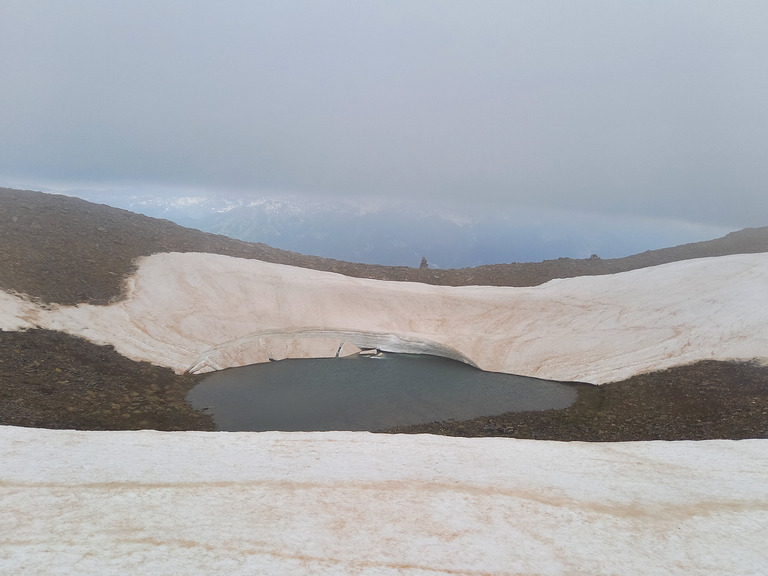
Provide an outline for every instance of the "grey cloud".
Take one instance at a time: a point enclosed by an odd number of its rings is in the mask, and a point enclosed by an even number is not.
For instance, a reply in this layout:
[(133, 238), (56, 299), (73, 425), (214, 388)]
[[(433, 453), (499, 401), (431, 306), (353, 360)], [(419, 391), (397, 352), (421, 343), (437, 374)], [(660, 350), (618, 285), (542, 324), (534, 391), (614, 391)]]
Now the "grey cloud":
[(266, 190), (339, 195), (383, 195), (449, 203), (467, 201), (505, 208), (524, 206), (673, 218), (731, 226), (763, 225), (768, 209), (768, 120), (763, 107), (768, 98), (768, 42), (763, 27), (768, 10), (762, 2), (705, 5), (699, 2), (378, 2), (226, 2), (202, 5), (185, 2), (29, 2), (4, 2), (0, 22), (0, 71), (5, 87), (0, 92), (0, 177), (7, 179), (148, 184), (261, 193)]

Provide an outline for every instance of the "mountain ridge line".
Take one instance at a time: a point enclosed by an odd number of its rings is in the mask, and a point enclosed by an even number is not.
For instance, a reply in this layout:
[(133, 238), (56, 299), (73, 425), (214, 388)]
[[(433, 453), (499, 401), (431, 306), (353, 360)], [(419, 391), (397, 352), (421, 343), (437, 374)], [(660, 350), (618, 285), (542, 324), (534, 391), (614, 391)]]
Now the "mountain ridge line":
[(206, 252), (338, 273), (353, 277), (443, 285), (535, 286), (556, 278), (612, 274), (681, 260), (741, 253), (768, 252), (768, 226), (732, 232), (721, 238), (650, 251), (615, 259), (579, 259), (563, 258), (538, 262), (491, 264), (473, 268), (447, 269), (412, 268), (347, 262), (283, 250), (260, 243), (250, 243), (181, 226), (170, 221), (154, 218), (72, 197), (40, 192), (0, 188), (0, 289), (23, 293), (41, 302), (71, 305), (80, 303), (107, 304), (121, 298), (125, 280), (136, 268), (135, 259), (161, 252)]

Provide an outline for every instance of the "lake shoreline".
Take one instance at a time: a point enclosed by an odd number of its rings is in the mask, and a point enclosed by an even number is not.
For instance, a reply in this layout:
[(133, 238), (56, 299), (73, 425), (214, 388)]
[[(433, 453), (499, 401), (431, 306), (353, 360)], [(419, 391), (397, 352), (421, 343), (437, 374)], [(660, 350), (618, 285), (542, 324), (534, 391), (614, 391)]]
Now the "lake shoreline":
[[(741, 362), (705, 361), (599, 386), (580, 384), (578, 400), (568, 409), (533, 412), (515, 412), (463, 421), (442, 422), (387, 429), (388, 433), (420, 433), (470, 437), (505, 437), (568, 441), (686, 440), (768, 438), (768, 366)], [(126, 359), (108, 346), (98, 346), (83, 339), (52, 331), (33, 330), (18, 332), (0, 332), (0, 379), (4, 384), (0, 392), (0, 424), (41, 428), (95, 430), (216, 430), (211, 416), (193, 409), (186, 400), (187, 393), (205, 376), (177, 375), (169, 369)]]
[(572, 405), (578, 396), (577, 385), (510, 374), (483, 371), (452, 359), (426, 354), (379, 352), (373, 355), (356, 354), (337, 358), (300, 358), (236, 367), (206, 374), (206, 378), (188, 393), (187, 399), (194, 408), (202, 410), (213, 417), (218, 431), (370, 431), (428, 423), (437, 420), (464, 421), (492, 414), (559, 409)]
[(744, 362), (703, 361), (690, 365), (635, 376), (626, 380), (599, 386), (581, 385), (576, 403), (565, 409), (534, 412), (519, 412), (478, 418), (461, 422), (435, 422), (428, 424), (388, 429), (389, 433), (422, 433), (464, 437), (511, 437), (515, 438), (564, 441), (613, 442), (663, 440), (667, 441), (688, 440), (768, 438), (768, 400), (765, 392), (768, 388), (768, 366)]

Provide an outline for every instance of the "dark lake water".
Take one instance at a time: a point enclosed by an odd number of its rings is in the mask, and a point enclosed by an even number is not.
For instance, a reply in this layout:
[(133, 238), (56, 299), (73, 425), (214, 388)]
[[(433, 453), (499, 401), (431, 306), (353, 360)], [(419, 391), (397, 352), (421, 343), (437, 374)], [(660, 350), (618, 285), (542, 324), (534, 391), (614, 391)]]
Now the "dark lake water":
[(539, 410), (567, 407), (575, 401), (577, 393), (574, 385), (504, 374), (485, 372), (453, 360), (426, 355), (384, 354), (377, 357), (353, 356), (347, 358), (286, 360), (214, 372), (189, 392), (187, 399), (197, 409), (203, 409), (213, 416), (219, 431), (328, 431), (332, 430), (375, 431), (397, 426), (445, 420), (462, 420), (514, 411)]

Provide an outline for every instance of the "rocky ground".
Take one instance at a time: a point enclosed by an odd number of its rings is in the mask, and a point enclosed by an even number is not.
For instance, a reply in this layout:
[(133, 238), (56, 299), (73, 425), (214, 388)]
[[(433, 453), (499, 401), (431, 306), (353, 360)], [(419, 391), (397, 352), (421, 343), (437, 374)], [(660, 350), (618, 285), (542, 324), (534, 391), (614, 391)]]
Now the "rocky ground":
[(19, 426), (100, 430), (141, 429), (174, 430), (214, 430), (212, 417), (192, 409), (185, 399), (186, 394), (202, 377), (191, 375), (179, 376), (169, 369), (127, 359), (108, 346), (99, 346), (79, 338), (49, 330), (32, 330), (24, 332), (0, 332), (0, 423)]
[[(68, 197), (0, 189), (0, 289), (25, 293), (42, 302), (72, 305), (82, 302), (105, 304), (120, 298), (124, 278), (134, 270), (134, 258), (159, 252), (184, 251), (211, 252), (344, 273), (352, 276), (451, 285), (480, 284), (522, 286), (537, 285), (553, 278), (612, 273), (689, 258), (768, 251), (768, 227), (732, 233), (721, 239), (659, 250), (619, 259), (556, 260), (539, 263), (505, 264), (458, 270), (438, 270), (364, 265), (306, 256), (187, 229), (175, 224)], [(443, 422), (391, 430), (397, 432), (596, 441), (726, 438), (768, 438), (768, 366), (722, 362), (703, 362), (693, 365), (640, 376), (600, 387), (580, 386), (578, 402), (566, 410), (508, 414), (462, 422)], [(128, 360), (109, 347), (98, 346), (78, 338), (43, 330), (0, 332), (0, 424), (57, 428), (108, 429), (213, 430), (211, 417), (191, 409), (183, 398), (200, 377), (176, 375), (170, 370)]]
[(561, 410), (510, 413), (460, 422), (440, 422), (393, 429), (389, 432), (442, 434), (457, 436), (501, 436), (547, 440), (599, 441), (680, 440), (768, 438), (768, 367), (754, 364), (707, 361), (687, 366), (636, 376), (627, 380), (600, 386), (580, 386), (578, 399), (571, 407)]

